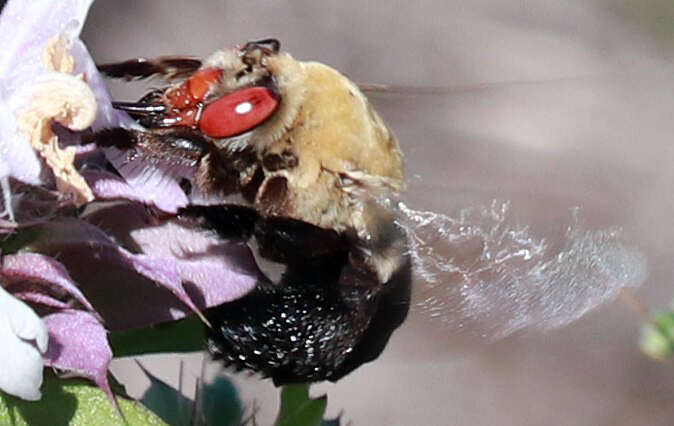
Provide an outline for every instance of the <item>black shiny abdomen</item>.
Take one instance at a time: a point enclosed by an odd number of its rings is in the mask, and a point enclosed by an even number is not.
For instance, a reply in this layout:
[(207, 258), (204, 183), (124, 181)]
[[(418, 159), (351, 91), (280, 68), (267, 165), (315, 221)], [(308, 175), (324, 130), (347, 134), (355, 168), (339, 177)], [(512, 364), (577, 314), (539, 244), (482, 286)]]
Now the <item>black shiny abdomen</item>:
[[(229, 239), (237, 232), (242, 232), (242, 237), (253, 234), (268, 257), (283, 261), (288, 267), (279, 284), (262, 279), (253, 291), (241, 299), (209, 309), (205, 314), (214, 327), (207, 330), (207, 346), (213, 357), (234, 368), (251, 370), (272, 378), (276, 385), (299, 382), (336, 381), (366, 362), (376, 359), (383, 350), (394, 330), (402, 324), (409, 309), (411, 277), (409, 260), (385, 283), (379, 283), (375, 275), (353, 260), (347, 239), (332, 231), (290, 219), (264, 219), (246, 208), (228, 206), (191, 207), (184, 213), (206, 219), (207, 225)], [(310, 250), (320, 242), (331, 249), (327, 251)], [(254, 221), (253, 231), (243, 230)]]

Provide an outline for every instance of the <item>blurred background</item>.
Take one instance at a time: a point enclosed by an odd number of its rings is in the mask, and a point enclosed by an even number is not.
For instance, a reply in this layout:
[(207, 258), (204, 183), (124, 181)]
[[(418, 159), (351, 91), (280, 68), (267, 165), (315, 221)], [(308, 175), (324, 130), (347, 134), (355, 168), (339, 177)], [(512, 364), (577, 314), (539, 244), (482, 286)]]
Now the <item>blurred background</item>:
[[(397, 135), (406, 155), (409, 186), (405, 199), (413, 208), (454, 214), (463, 207), (486, 205), (493, 199), (511, 200), (516, 220), (535, 229), (555, 228), (568, 219), (570, 207), (581, 206), (590, 229), (622, 228), (628, 241), (648, 258), (650, 275), (637, 297), (650, 309), (666, 308), (674, 295), (673, 152), (671, 141), (674, 130), (674, 3), (664, 0), (496, 0), (407, 2), (395, 1), (201, 1), (120, 0), (94, 3), (83, 36), (97, 62), (170, 54), (202, 55), (256, 38), (275, 36), (296, 58), (316, 60), (331, 65), (357, 81), (418, 87), (454, 87), (463, 89), (433, 95), (417, 93), (372, 94), (371, 101)], [(439, 327), (417, 312), (393, 337), (385, 353), (375, 362), (362, 367), (336, 385), (315, 385), (314, 394), (328, 393), (329, 413), (357, 425), (489, 425), (674, 425), (674, 365), (652, 362), (638, 351), (640, 317), (616, 301), (563, 329), (514, 337), (496, 343), (467, 345), (457, 340), (452, 330)], [(258, 425), (271, 424), (277, 409), (279, 392), (269, 382), (243, 374), (232, 376), (249, 408), (256, 401)], [(183, 386), (189, 395), (201, 370), (202, 355), (176, 356), (163, 355), (142, 358), (143, 365), (167, 382), (177, 385), (181, 360), (185, 362)], [(112, 370), (133, 396), (140, 396), (149, 383), (132, 359), (116, 360)], [(137, 87), (116, 83), (111, 88), (120, 100), (135, 100), (142, 94)], [(218, 365), (208, 365), (208, 374), (220, 373)]]

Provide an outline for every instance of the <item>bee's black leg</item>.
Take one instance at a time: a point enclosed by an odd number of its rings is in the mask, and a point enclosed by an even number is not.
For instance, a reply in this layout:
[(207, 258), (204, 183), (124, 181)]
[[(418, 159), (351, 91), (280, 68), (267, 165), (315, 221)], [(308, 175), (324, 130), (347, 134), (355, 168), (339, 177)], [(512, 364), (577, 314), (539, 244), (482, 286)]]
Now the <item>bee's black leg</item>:
[(155, 58), (136, 58), (120, 62), (96, 65), (100, 72), (109, 77), (129, 80), (149, 78), (155, 75), (161, 75), (170, 78), (178, 78), (187, 76), (193, 73), (200, 68), (202, 64), (202, 59), (195, 57), (167, 56)]
[(228, 239), (240, 239), (247, 240), (252, 236), (256, 224), (259, 219), (259, 215), (254, 209), (247, 207), (235, 205), (212, 205), (210, 206), (190, 206), (180, 209), (178, 213), (183, 217), (194, 218), (202, 221), (201, 225), (206, 228), (216, 232), (221, 238)]
[(212, 149), (205, 139), (197, 132), (187, 129), (182, 129), (160, 132), (151, 132), (120, 128), (112, 128), (103, 130), (93, 135), (97, 145), (104, 148), (113, 147), (123, 151), (131, 151), (130, 156), (151, 160), (155, 160), (167, 164), (178, 164), (193, 167), (197, 166), (200, 160)]
[(290, 267), (308, 273), (313, 270), (318, 270), (319, 274), (325, 275), (328, 269), (341, 268), (347, 261), (349, 248), (347, 238), (333, 230), (320, 228), (305, 222), (288, 218), (272, 217), (261, 220), (256, 223), (254, 232), (259, 248), (260, 254), (264, 257), (274, 261), (286, 264)]
[(121, 128), (110, 128), (101, 131), (93, 135), (93, 139), (99, 147), (106, 148), (113, 147), (125, 152), (129, 161), (140, 160), (158, 166), (179, 167), (183, 170), (193, 170), (193, 181), (199, 188), (206, 192), (210, 191), (222, 195), (256, 189), (247, 186), (254, 186), (257, 181), (252, 181), (246, 186), (242, 186), (240, 182), (240, 176), (253, 161), (242, 153), (237, 153), (240, 159), (225, 159), (217, 149), (202, 136), (200, 132), (187, 128), (154, 129), (146, 131)]

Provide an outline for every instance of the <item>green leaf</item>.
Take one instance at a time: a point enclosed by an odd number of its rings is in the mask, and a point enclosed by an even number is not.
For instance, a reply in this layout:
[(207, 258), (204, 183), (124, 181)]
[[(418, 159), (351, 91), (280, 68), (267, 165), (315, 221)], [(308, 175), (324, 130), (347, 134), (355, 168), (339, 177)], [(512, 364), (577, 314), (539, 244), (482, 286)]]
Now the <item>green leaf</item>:
[(139, 363), (139, 366), (152, 383), (141, 399), (144, 405), (152, 410), (170, 425), (177, 426), (202, 425), (237, 426), (242, 424), (243, 410), (237, 391), (231, 381), (224, 377), (217, 378), (213, 383), (205, 385), (199, 387), (195, 403), (190, 399), (183, 396), (181, 392), (154, 376)]
[(36, 402), (30, 402), (19, 399), (0, 392), (0, 424), (15, 426), (51, 426), (58, 425), (81, 426), (99, 425), (122, 426), (166, 426), (163, 421), (140, 403), (123, 398), (117, 397), (117, 401), (123, 417), (119, 413), (111, 402), (103, 392), (86, 380), (78, 379), (59, 379), (49, 374), (45, 373), (45, 381), (42, 388), (43, 396), (41, 400)]
[(274, 424), (276, 426), (321, 426), (327, 403), (327, 395), (316, 399), (309, 398), (309, 384), (296, 384), (283, 387), (281, 393), (281, 404), (277, 418)]
[(173, 426), (187, 426), (191, 424), (190, 420), (192, 415), (193, 401), (185, 396), (179, 391), (153, 375), (138, 362), (139, 366), (150, 380), (151, 384), (140, 399), (142, 403), (169, 424)]
[(664, 360), (671, 356), (674, 352), (674, 312), (660, 312), (654, 314), (649, 322), (645, 324), (642, 328), (640, 340), (640, 347), (643, 353), (657, 360)]
[(202, 386), (199, 390), (197, 401), (197, 408), (195, 411), (196, 418), (194, 424), (199, 425), (216, 425), (221, 426), (238, 425), (242, 424), (243, 411), (241, 402), (238, 396), (238, 392), (232, 382), (224, 376), (220, 376), (212, 383)]
[(192, 316), (182, 320), (139, 329), (109, 334), (109, 341), (115, 357), (134, 356), (151, 353), (195, 352), (204, 350), (204, 324), (197, 318)]
[(10, 235), (0, 242), (0, 248), (3, 254), (14, 254), (35, 240), (40, 236), (41, 230), (42, 229), (38, 226), (21, 229)]

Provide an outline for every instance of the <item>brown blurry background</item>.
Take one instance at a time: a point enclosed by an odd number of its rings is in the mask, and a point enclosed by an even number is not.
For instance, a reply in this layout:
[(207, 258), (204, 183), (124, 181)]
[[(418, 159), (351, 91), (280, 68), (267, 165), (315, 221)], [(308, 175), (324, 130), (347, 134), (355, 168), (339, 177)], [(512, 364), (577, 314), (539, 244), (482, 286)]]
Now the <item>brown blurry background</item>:
[[(630, 241), (648, 257), (650, 277), (638, 296), (651, 308), (664, 308), (674, 295), (674, 227), (672, 223), (674, 177), (672, 139), (674, 132), (674, 7), (666, 0), (572, 0), (506, 1), (502, 0), (402, 2), (394, 1), (235, 1), (99, 0), (93, 7), (83, 35), (97, 62), (166, 54), (204, 55), (251, 39), (274, 36), (297, 58), (318, 60), (333, 66), (357, 81), (417, 86), (479, 86), (445, 95), (377, 94), (371, 100), (397, 135), (406, 154), (410, 183), (406, 201), (416, 208), (452, 213), (465, 206), (484, 204), (495, 198), (511, 200), (517, 219), (540, 228), (559, 225), (572, 206), (581, 206), (592, 228), (622, 227)], [(531, 334), (488, 345), (459, 345), (452, 332), (431, 324), (423, 315), (413, 314), (378, 361), (361, 368), (336, 385), (316, 386), (314, 392), (328, 392), (329, 412), (359, 425), (674, 425), (674, 365), (656, 363), (645, 358), (636, 348), (641, 320), (619, 303), (613, 303), (564, 329), (541, 334)], [(239, 374), (235, 379), (246, 402), (257, 400), (259, 425), (272, 423), (279, 395), (270, 383)], [(185, 386), (189, 395), (194, 379), (201, 374), (201, 356), (163, 356), (145, 358), (143, 362), (152, 372), (176, 384), (180, 359), (186, 359)], [(149, 384), (132, 360), (117, 360), (112, 369), (135, 397)], [(123, 100), (138, 99), (140, 90), (114, 83), (114, 93)]]

